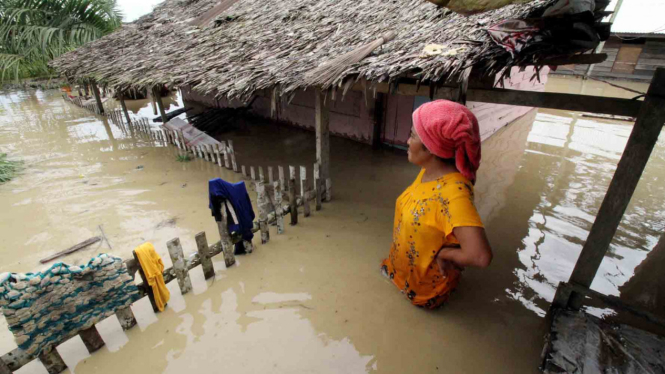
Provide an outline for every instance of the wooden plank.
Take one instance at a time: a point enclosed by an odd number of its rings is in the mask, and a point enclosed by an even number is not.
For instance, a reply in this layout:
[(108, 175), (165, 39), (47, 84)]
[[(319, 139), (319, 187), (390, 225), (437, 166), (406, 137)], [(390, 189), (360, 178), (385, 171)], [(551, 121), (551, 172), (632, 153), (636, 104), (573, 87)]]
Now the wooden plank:
[(507, 89), (483, 89), (469, 88), (467, 95), (467, 100), (480, 102), (511, 105), (536, 107), (554, 109), (609, 114), (627, 116), (636, 116), (643, 102), (629, 99), (613, 98), (585, 95), (543, 92), (509, 90)]
[(98, 350), (105, 345), (105, 344), (95, 325), (94, 325), (89, 328), (80, 331), (79, 334), (83, 342), (89, 353), (92, 353)]
[(318, 163), (314, 163), (314, 183), (315, 203), (315, 207), (316, 211), (320, 211), (322, 207), (322, 193), (324, 189), (321, 183), (323, 181), (320, 177), (320, 167)]
[(224, 254), (225, 263), (227, 268), (235, 264), (235, 258), (234, 251), (235, 253), (234, 243), (232, 242), (230, 233), (229, 233), (227, 224), (228, 220), (228, 215), (226, 209), (222, 206), (220, 210), (221, 212), (221, 221), (216, 221), (218, 227), (218, 231), (220, 235), (220, 241), (222, 250)]
[(268, 204), (265, 185), (262, 180), (257, 183), (255, 187), (257, 194), (257, 201), (259, 213), (259, 226), (261, 233), (261, 241), (263, 245), (269, 242), (269, 238), (268, 217), (267, 219), (268, 211)]
[(4, 361), (5, 360), (0, 359), (0, 374), (12, 374), (12, 371)]
[[(612, 240), (658, 138), (665, 122), (665, 68), (659, 68), (652, 81), (624, 151), (590, 232), (570, 278), (569, 282), (589, 288)], [(581, 297), (573, 295), (571, 302), (573, 308), (581, 304)]]
[(95, 236), (73, 246), (67, 249), (54, 254), (40, 260), (40, 263), (43, 264), (63, 256), (77, 251), (87, 247), (102, 240), (102, 236)]
[(330, 178), (330, 145), (329, 128), (329, 107), (321, 90), (317, 89), (315, 95), (315, 120), (316, 142), (316, 158), (317, 162), (320, 166), (321, 178), (325, 179)]
[(188, 271), (188, 268), (184, 258), (184, 254), (180, 242), (179, 238), (175, 238), (167, 242), (167, 246), (170, 257), (172, 261), (178, 283), (182, 294), (186, 294), (192, 290), (192, 286)]
[(214, 267), (209, 248), (205, 232), (201, 232), (195, 235), (195, 240), (197, 245), (197, 249), (205, 279), (208, 279), (214, 277), (215, 273)]
[(309, 217), (311, 213), (308, 197), (308, 191), (306, 166), (300, 166), (300, 176), (301, 198), (303, 203), (304, 213), (304, 217)]
[(49, 374), (58, 374), (62, 372), (67, 369), (67, 366), (55, 347), (48, 351), (44, 351), (40, 353), (39, 358)]
[(228, 152), (230, 156), (233, 170), (234, 172), (238, 172), (238, 168), (237, 166), (235, 152), (232, 139), (227, 141), (228, 145)]

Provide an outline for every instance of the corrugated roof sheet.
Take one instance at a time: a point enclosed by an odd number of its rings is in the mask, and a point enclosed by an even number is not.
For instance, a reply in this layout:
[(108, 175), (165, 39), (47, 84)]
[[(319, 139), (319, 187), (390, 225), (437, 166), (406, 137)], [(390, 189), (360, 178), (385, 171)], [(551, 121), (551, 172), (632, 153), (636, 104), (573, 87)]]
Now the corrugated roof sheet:
[[(624, 0), (612, 27), (611, 32), (616, 33), (647, 34), (658, 34), (665, 35), (665, 0)], [(613, 9), (617, 1), (614, 0), (608, 9)]]

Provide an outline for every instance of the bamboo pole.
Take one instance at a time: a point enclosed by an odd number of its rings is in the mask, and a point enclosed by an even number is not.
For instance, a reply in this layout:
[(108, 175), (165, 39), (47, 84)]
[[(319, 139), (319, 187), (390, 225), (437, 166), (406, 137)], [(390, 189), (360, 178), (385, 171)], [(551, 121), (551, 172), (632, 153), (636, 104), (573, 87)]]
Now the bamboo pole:
[(183, 295), (192, 290), (192, 286), (188, 271), (187, 263), (186, 265), (183, 252), (179, 238), (175, 238), (167, 242), (168, 251), (173, 264), (173, 268), (175, 272), (181, 292)]
[(213, 262), (211, 258), (210, 249), (208, 245), (206, 236), (205, 232), (201, 232), (195, 235), (196, 242), (200, 260), (205, 279), (208, 279), (214, 277), (215, 273)]

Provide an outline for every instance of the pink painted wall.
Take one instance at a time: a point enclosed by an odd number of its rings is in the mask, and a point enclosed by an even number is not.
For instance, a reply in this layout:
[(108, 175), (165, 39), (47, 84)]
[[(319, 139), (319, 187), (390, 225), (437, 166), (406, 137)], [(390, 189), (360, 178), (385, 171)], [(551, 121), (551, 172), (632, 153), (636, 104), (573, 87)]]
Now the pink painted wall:
[[(335, 135), (352, 139), (360, 142), (372, 144), (373, 122), (372, 115), (366, 105), (363, 93), (358, 91), (349, 91), (343, 99), (331, 100), (330, 113), (330, 131)], [(382, 132), (382, 140), (388, 144), (405, 145), (412, 125), (411, 114), (415, 108), (413, 103), (426, 101), (428, 99), (394, 95), (388, 95), (384, 111), (384, 118)], [(478, 118), (482, 140), (486, 139), (499, 129), (527, 113), (534, 108), (474, 102), (468, 102), (467, 105)], [(314, 129), (315, 116), (313, 91), (299, 91), (289, 104), (282, 104), (278, 111), (277, 119), (302, 128)], [(504, 80), (505, 88), (532, 91), (544, 91), (548, 70), (542, 71), (540, 83), (536, 80), (530, 81), (534, 72), (533, 68), (527, 68), (523, 73), (514, 68), (509, 79)], [(184, 101), (195, 101), (213, 107), (235, 107), (244, 105), (239, 101), (217, 100), (211, 95), (205, 95), (183, 88)], [(251, 111), (258, 116), (271, 117), (271, 101), (267, 94), (256, 97)]]

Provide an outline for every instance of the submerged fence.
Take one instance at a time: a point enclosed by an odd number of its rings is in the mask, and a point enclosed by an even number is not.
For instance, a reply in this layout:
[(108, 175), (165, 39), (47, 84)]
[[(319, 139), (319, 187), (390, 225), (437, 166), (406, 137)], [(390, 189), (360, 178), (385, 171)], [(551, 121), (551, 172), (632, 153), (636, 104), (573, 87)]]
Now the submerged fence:
[[(115, 314), (124, 330), (132, 329), (137, 323), (129, 304), (148, 296), (154, 311), (158, 310), (153, 293), (136, 257), (122, 261), (111, 256), (102, 255), (103, 259), (92, 259), (88, 268), (71, 267), (58, 263), (39, 277), (15, 274), (2, 277), (12, 277), (12, 288), (24, 283), (29, 293), (22, 293), (0, 289), (0, 307), (13, 332), (20, 328), (25, 337), (41, 327), (41, 334), (17, 339), (20, 347), (0, 357), (0, 374), (11, 374), (38, 357), (50, 374), (60, 373), (67, 368), (56, 347), (78, 334), (91, 354), (105, 345), (94, 324)], [(261, 243), (268, 243), (270, 238), (269, 226), (274, 224), (278, 235), (285, 232), (284, 218), (289, 214), (292, 226), (298, 223), (298, 207), (302, 205), (305, 218), (311, 215), (310, 200), (314, 199), (316, 210), (321, 210), (321, 202), (331, 200), (330, 180), (321, 181), (318, 164), (314, 164), (313, 187), (309, 185), (306, 167), (277, 167), (277, 177), (272, 167), (267, 167), (267, 182), (263, 167), (248, 167), (241, 165), (242, 177), (252, 181), (257, 195), (258, 218), (251, 231), (261, 233)], [(209, 246), (205, 232), (195, 235), (196, 251), (185, 255), (178, 237), (168, 241), (167, 246), (173, 266), (163, 271), (165, 284), (176, 279), (183, 296), (192, 290), (189, 271), (200, 265), (206, 280), (216, 275), (212, 259), (222, 253), (228, 268), (235, 263), (234, 246), (241, 241), (250, 254), (253, 249), (252, 243), (243, 240), (239, 233), (229, 232), (227, 223), (230, 218), (225, 209), (221, 209), (222, 219), (217, 222), (220, 241)], [(232, 140), (222, 141), (220, 145), (188, 146), (183, 133), (165, 128), (153, 128), (146, 118), (131, 119), (120, 110), (104, 110), (104, 114), (114, 124), (136, 136), (145, 136), (155, 141), (176, 146), (182, 151), (214, 163), (220, 167), (239, 172)], [(82, 322), (77, 319), (76, 312), (83, 304), (97, 307), (103, 304), (103, 311), (90, 312), (91, 317)], [(99, 115), (97, 105), (87, 106), (81, 99), (63, 95), (63, 99)], [(74, 295), (64, 295), (71, 288), (88, 292), (85, 304)], [(137, 272), (142, 279), (135, 290), (118, 292), (121, 286), (127, 287), (134, 280)], [(78, 323), (68, 324), (58, 320), (64, 315), (70, 317)], [(89, 290), (95, 281), (98, 293), (91, 296)], [(28, 346), (24, 344), (33, 338), (41, 344)], [(39, 314), (31, 314), (34, 304), (41, 308)], [(56, 284), (65, 284), (56, 296)], [(118, 293), (118, 300), (107, 297)], [(52, 304), (56, 297), (64, 300)], [(112, 282), (117, 275), (122, 281)], [(67, 315), (63, 309), (74, 312)]]

